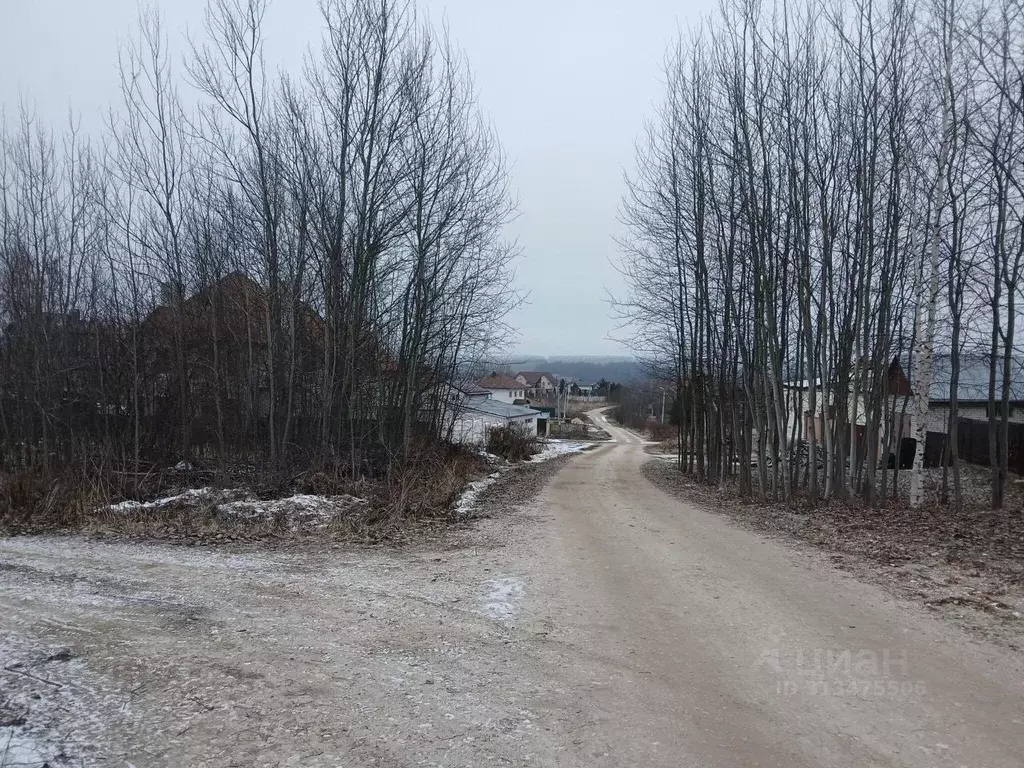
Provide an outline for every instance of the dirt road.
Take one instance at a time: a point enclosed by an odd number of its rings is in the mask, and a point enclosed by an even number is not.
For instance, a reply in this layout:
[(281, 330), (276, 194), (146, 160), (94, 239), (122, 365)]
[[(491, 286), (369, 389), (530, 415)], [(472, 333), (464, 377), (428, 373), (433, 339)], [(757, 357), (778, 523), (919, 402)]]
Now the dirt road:
[[(0, 542), (0, 662), (1, 696), (31, 709), (17, 737), (22, 755), (63, 748), (71, 764), (133, 766), (700, 766), (896, 766), (1020, 768), (1024, 753), (1024, 666), (1019, 655), (977, 642), (921, 611), (808, 556), (667, 497), (643, 479), (638, 469), (647, 458), (637, 437), (609, 425), (616, 442), (572, 459), (519, 511), (499, 513), (453, 541), (401, 552), (337, 550), (260, 554), (87, 542), (80, 539), (23, 539)], [(517, 495), (514, 479), (502, 493)]]

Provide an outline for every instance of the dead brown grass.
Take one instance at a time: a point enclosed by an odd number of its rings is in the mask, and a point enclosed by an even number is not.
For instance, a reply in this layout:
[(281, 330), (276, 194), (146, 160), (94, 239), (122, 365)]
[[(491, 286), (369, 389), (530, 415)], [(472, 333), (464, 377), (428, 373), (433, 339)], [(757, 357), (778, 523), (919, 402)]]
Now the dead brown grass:
[(422, 455), (402, 469), (393, 473), (386, 484), (379, 486), (371, 504), (374, 511), (370, 513), (369, 527), (378, 529), (386, 535), (395, 534), (407, 522), (431, 518), (449, 518), (451, 507), (467, 483), (486, 472), (487, 464), (481, 456), (459, 448), (453, 448), (446, 452)]
[(91, 477), (69, 474), (47, 481), (38, 473), (0, 474), (0, 536), (81, 531), (92, 535), (200, 543), (226, 543), (236, 541), (293, 538), (304, 533), (289, 530), (285, 520), (226, 519), (216, 513), (215, 504), (173, 504), (126, 514), (111, 509), (111, 503), (126, 500), (143, 501), (172, 496), (191, 488), (242, 488), (259, 499), (271, 500), (301, 494), (331, 497), (352, 496), (370, 502), (354, 508), (315, 534), (321, 537), (380, 541), (397, 535), (409, 522), (425, 518), (446, 519), (451, 505), (467, 482), (487, 470), (484, 459), (469, 451), (435, 444), (418, 446), (404, 466), (395, 468), (388, 477), (353, 481), (327, 469), (310, 469), (288, 478), (267, 477), (248, 467), (224, 475), (198, 467), (180, 471), (169, 469), (138, 475), (123, 473), (98, 473)]

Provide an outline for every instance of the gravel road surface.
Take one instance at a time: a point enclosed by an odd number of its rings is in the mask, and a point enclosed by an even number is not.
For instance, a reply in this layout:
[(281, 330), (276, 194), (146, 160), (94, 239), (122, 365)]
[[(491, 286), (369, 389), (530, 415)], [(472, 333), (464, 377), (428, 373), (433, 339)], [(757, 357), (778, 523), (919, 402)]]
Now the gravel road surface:
[(665, 495), (641, 476), (642, 441), (594, 416), (616, 441), (551, 465), (534, 495), (511, 478), (479, 503), (496, 511), (448, 538), (401, 550), (324, 548), (283, 552), (232, 551), (88, 541), (80, 538), (25, 538), (0, 541), (0, 727), (0, 747), (24, 765), (181, 766), (689, 766), (1019, 768), (1024, 762), (1024, 666), (1021, 655), (974, 640), (919, 608), (785, 546)]

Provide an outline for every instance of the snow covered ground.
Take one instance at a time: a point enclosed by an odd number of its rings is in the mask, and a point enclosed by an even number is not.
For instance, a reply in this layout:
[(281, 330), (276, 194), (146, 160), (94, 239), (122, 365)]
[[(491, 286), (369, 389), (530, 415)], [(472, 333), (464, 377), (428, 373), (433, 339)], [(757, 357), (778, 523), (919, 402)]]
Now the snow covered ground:
[[(497, 467), (496, 471), (481, 479), (468, 484), (453, 507), (456, 516), (464, 517), (472, 513), (481, 494), (496, 482), (507, 472), (514, 469), (517, 465), (509, 464), (499, 457), (492, 454), (483, 453), (490, 463)], [(597, 445), (597, 443), (553, 439), (540, 442), (541, 450), (526, 463), (541, 463), (564, 456), (582, 452)]]
[(544, 462), (565, 455), (583, 452), (600, 444), (599, 443), (554, 439), (550, 439), (541, 443), (542, 449), (540, 453), (531, 458), (531, 462)]
[(238, 520), (248, 522), (279, 522), (291, 530), (323, 530), (334, 521), (365, 507), (368, 501), (351, 496), (321, 496), (301, 494), (282, 499), (262, 500), (243, 489), (219, 489), (206, 487), (186, 490), (181, 493), (147, 502), (125, 501), (110, 506), (108, 511), (116, 515), (142, 517), (149, 513), (177, 510), (195, 511), (206, 508), (210, 510), (215, 518), (223, 521)]
[(147, 502), (142, 502), (133, 500), (125, 501), (110, 505), (109, 511), (122, 514), (128, 514), (173, 507), (198, 507), (205, 503), (215, 504), (245, 492), (238, 490), (225, 490), (206, 487), (186, 490), (181, 493)]
[(500, 470), (491, 474), (486, 477), (468, 484), (454, 505), (454, 511), (457, 516), (465, 516), (472, 512), (476, 506), (478, 498), (487, 488), (491, 486), (511, 467), (507, 465)]

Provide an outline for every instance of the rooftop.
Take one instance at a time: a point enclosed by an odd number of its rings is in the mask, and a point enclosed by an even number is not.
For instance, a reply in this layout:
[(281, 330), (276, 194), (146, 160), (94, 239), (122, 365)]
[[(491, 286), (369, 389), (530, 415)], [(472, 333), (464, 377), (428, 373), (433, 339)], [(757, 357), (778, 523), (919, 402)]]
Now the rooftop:
[(556, 378), (550, 372), (520, 371), (516, 376), (522, 376), (526, 381), (528, 386), (535, 386), (540, 383), (541, 378), (546, 376), (552, 383), (556, 382)]
[(513, 390), (523, 389), (523, 385), (514, 379), (506, 375), (493, 372), (490, 376), (482, 379), (478, 382), (479, 386), (488, 390), (502, 389)]
[(483, 413), (490, 415), (506, 418), (518, 418), (530, 416), (537, 416), (541, 413), (533, 409), (493, 400), (481, 400), (465, 406), (465, 410)]
[(461, 382), (452, 384), (451, 387), (466, 396), (476, 396), (485, 395), (489, 396), (491, 394), (490, 390), (484, 388), (474, 381), (468, 380)]

